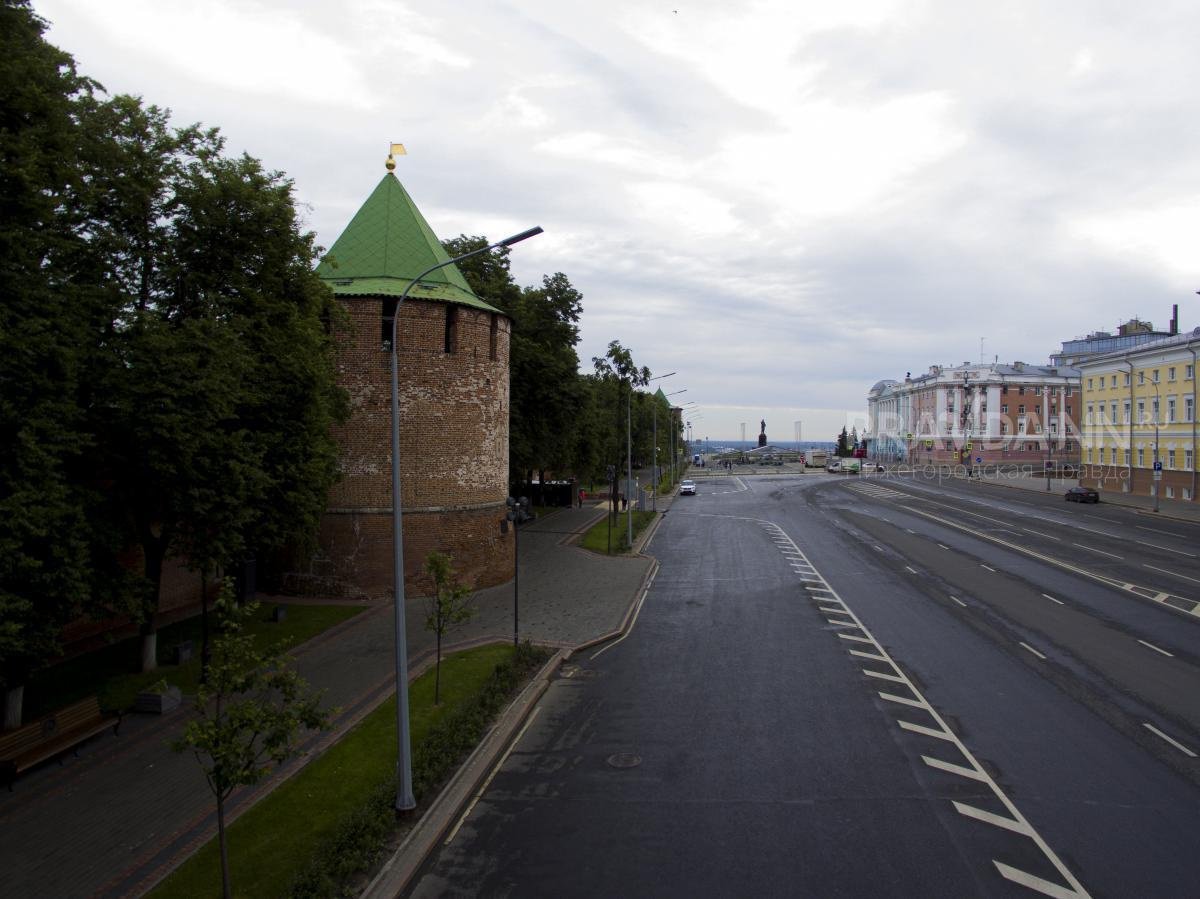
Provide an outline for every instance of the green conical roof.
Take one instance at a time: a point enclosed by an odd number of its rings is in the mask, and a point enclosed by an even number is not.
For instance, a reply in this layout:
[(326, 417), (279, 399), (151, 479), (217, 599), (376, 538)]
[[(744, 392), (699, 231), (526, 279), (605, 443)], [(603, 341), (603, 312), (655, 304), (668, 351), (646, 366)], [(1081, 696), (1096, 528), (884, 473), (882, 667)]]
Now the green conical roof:
[[(324, 257), (316, 271), (337, 296), (400, 296), (412, 279), (430, 267), (449, 259), (439, 240), (397, 178), (390, 171), (383, 178)], [(427, 275), (408, 292), (411, 298), (449, 302), (499, 312), (475, 295), (455, 265), (449, 265)]]

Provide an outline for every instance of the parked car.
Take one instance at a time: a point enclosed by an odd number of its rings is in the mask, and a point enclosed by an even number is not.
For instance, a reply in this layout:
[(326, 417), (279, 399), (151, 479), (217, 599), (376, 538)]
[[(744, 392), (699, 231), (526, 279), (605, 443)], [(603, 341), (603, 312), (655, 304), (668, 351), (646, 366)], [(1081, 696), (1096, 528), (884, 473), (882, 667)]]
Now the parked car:
[(836, 458), (832, 458), (827, 461), (825, 465), (826, 471), (832, 473), (842, 472), (842, 463), (840, 459)]
[(1065, 494), (1064, 499), (1069, 502), (1098, 503), (1100, 499), (1098, 491), (1094, 488), (1079, 486), (1068, 488)]
[(680, 495), (696, 495), (696, 485), (694, 481), (686, 479), (680, 482), (679, 491)]

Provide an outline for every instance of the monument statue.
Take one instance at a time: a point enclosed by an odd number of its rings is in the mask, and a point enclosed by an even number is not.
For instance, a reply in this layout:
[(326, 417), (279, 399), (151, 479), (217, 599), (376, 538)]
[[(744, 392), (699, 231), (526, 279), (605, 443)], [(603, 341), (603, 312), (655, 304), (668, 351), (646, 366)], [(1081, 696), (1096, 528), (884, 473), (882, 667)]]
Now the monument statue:
[(758, 436), (758, 447), (763, 447), (767, 445), (767, 437), (765, 431), (765, 419), (760, 421), (760, 433)]

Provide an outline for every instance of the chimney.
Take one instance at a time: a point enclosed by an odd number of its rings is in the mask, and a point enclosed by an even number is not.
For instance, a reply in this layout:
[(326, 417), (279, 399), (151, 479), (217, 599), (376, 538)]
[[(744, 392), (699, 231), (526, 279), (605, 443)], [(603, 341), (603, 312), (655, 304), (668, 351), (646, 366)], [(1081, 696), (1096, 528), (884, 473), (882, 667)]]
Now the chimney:
[(1179, 334), (1178, 325), (1178, 304), (1173, 304), (1171, 322), (1169, 330), (1169, 334), (1173, 336)]

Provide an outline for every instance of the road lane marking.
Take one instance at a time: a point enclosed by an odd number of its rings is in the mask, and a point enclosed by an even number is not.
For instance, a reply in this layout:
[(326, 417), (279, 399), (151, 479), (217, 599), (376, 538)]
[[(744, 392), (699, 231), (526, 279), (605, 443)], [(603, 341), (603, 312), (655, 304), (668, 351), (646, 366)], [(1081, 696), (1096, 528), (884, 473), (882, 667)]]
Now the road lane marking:
[(632, 619), (626, 631), (619, 637), (590, 656), (588, 660), (594, 660), (602, 654), (626, 639), (633, 631), (645, 601), (647, 595), (660, 569), (656, 566), (652, 572), (639, 599)]
[(1025, 527), (1023, 530), (1041, 537), (1061, 542), (1061, 538), (1059, 537), (1041, 532)]
[(1169, 657), (1174, 657), (1173, 653), (1169, 652), (1143, 640), (1138, 639), (1138, 642), (1150, 649)]
[(1071, 543), (1075, 546), (1096, 553), (1108, 556), (1115, 559), (1124, 561), (1123, 557), (1079, 543)]
[(1060, 605), (1065, 605), (1064, 602), (1054, 597), (1044, 593), (1043, 592), (1042, 596), (1047, 599)]
[(894, 675), (869, 669), (863, 668), (862, 670), (867, 676), (903, 684), (907, 684), (907, 679), (901, 676)]
[(875, 661), (886, 662), (890, 661), (887, 658), (873, 653), (852, 649), (848, 652), (854, 656)]
[(973, 769), (943, 761), (942, 760), (923, 755), (921, 756), (923, 761), (931, 767), (959, 776), (977, 781), (984, 782), (985, 778), (981, 773)]
[(918, 571), (910, 566), (905, 566), (906, 570), (913, 574), (918, 574)]
[(1032, 836), (1033, 832), (1027, 822), (1012, 819), (957, 801), (952, 801), (953, 806), (963, 815), (1025, 836)]
[(878, 551), (883, 552), (883, 548), (882, 547), (878, 545), (874, 545), (874, 548)]
[(949, 598), (961, 606), (965, 608), (967, 607), (967, 604), (960, 599), (952, 595)]
[(949, 547), (940, 543), (935, 544), (940, 548), (944, 550), (949, 550)]
[[(829, 586), (829, 593), (846, 608), (838, 613), (851, 619), (863, 636), (837, 631), (837, 636), (842, 639), (864, 644), (888, 664), (896, 674), (883, 678), (903, 684), (915, 699), (883, 691), (875, 691), (884, 701), (922, 710), (933, 722), (937, 729), (927, 728), (897, 719), (901, 727), (908, 731), (952, 743), (966, 762), (964, 770), (974, 770), (982, 783), (986, 784), (1007, 813), (1007, 817), (956, 802), (955, 806), (963, 815), (1019, 833), (1031, 839), (1067, 885), (1061, 886), (1000, 865), (993, 860), (1002, 875), (1015, 882), (1029, 884), (1051, 894), (1088, 899), (1089, 894), (999, 786), (983, 768), (972, 753), (952, 731), (935, 708), (931, 705), (884, 648), (833, 589)], [(758, 519), (749, 519), (775, 532), (780, 532), (778, 525)], [(828, 584), (814, 566), (814, 573), (821, 583)], [(936, 516), (916, 510), (910, 510), (936, 520)]]
[(1180, 534), (1178, 533), (1145, 526), (1135, 525), (1134, 528), (1172, 536), (1183, 539), (1191, 539), (1186, 535)]
[(914, 535), (917, 533), (913, 530), (908, 528), (903, 529), (908, 533)]
[(1200, 584), (1200, 579), (1193, 578), (1185, 575), (1145, 563), (1143, 563), (1143, 566), (1153, 570), (1168, 574), (1177, 577), (1199, 584)]
[(996, 569), (992, 568), (986, 564), (980, 563), (980, 567), (981, 567), (988, 571), (995, 573)]
[(857, 628), (858, 626), (855, 622), (843, 619), (836, 619), (827, 617), (826, 619), (830, 625)]
[(1137, 540), (1136, 542), (1142, 545), (1177, 554), (1193, 558), (1197, 558), (1196, 554), (1178, 550), (1141, 540)]
[(818, 611), (827, 614), (844, 614), (844, 608), (818, 606)]
[(1148, 723), (1143, 722), (1143, 726), (1185, 754), (1192, 758), (1197, 758), (1196, 753), (1172, 738), (1152, 725)]
[(1047, 657), (1029, 645), (1024, 642), (1019, 642), (1019, 645), (1042, 660), (1046, 660)]
[(953, 742), (954, 738), (949, 734), (945, 732), (936, 730), (901, 719), (897, 719), (899, 725), (903, 729), (926, 736)]
[(1077, 899), (1080, 893), (1070, 890), (1066, 890), (1054, 883), (1015, 868), (993, 859), (993, 863), (1003, 877), (1017, 884), (1056, 899)]
[(450, 845), (478, 802), (485, 793), (494, 778), (513, 751), (520, 742), (540, 711), (540, 706), (535, 706), (514, 740), (512, 740), (480, 787), (452, 830), (444, 842), (445, 847)]

